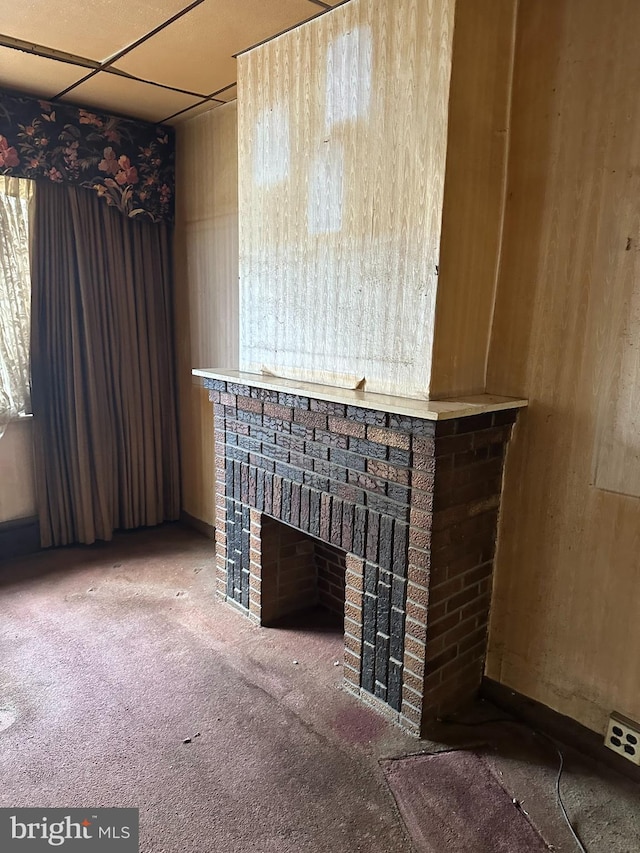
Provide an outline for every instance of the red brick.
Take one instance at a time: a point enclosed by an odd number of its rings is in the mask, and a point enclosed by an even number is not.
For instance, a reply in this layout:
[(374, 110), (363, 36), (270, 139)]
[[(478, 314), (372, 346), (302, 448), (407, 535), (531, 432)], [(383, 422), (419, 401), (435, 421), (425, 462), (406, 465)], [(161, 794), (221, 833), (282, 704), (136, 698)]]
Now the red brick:
[(408, 561), (410, 565), (426, 570), (430, 568), (431, 564), (431, 556), (429, 551), (421, 550), (411, 546), (408, 551)]
[(430, 621), (428, 630), (429, 640), (437, 637), (453, 628), (460, 620), (460, 611), (455, 611), (434, 622)]
[(405, 649), (404, 662), (404, 670), (412, 672), (416, 677), (422, 679), (424, 676), (425, 669), (424, 660), (421, 660), (406, 652)]
[(453, 646), (446, 649), (436, 656), (428, 661), (428, 672), (433, 673), (441, 669), (457, 658), (458, 654), (457, 647)]
[(468, 518), (470, 514), (468, 504), (456, 504), (443, 509), (436, 510), (433, 514), (432, 528), (434, 532), (438, 532), (454, 525)]
[(458, 577), (455, 577), (437, 585), (432, 577), (431, 592), (432, 602), (434, 604), (446, 601), (463, 589), (462, 579)]
[(410, 703), (413, 707), (418, 708), (420, 707), (422, 696), (422, 692), (413, 690), (409, 685), (403, 684), (402, 694), (403, 702), (403, 713), (404, 711), (404, 702)]
[(377, 459), (367, 459), (366, 464), (366, 468), (369, 473), (387, 480), (403, 485), (407, 485), (409, 481), (409, 470), (405, 468), (400, 468)]
[(362, 575), (364, 562), (361, 558), (351, 553), (347, 553), (345, 557), (346, 569), (358, 574)]
[(410, 562), (408, 567), (407, 574), (408, 580), (423, 586), (428, 586), (429, 584), (431, 575), (428, 569), (417, 566)]
[(354, 621), (361, 623), (362, 614), (361, 608), (356, 607), (351, 602), (345, 602), (345, 617), (352, 619)]
[(360, 682), (360, 675), (359, 671), (354, 670), (346, 666), (343, 669), (343, 676), (346, 681), (357, 687), (359, 686)]
[(422, 711), (413, 707), (403, 701), (401, 713), (402, 713), (402, 716), (417, 726), (421, 725), (422, 717)]
[(428, 530), (431, 528), (432, 520), (432, 514), (412, 507), (410, 517), (410, 522), (411, 526), (419, 529)]
[(468, 636), (476, 630), (476, 619), (473, 617), (463, 619), (454, 627), (443, 635), (442, 634), (443, 647), (446, 648), (457, 644), (464, 638)]
[(253, 398), (242, 396), (237, 397), (237, 408), (243, 410), (252, 412), (262, 414), (263, 408), (262, 401)]
[(436, 440), (432, 437), (414, 436), (412, 446), (414, 453), (416, 453), (428, 456), (433, 455), (437, 444)]
[(405, 625), (406, 634), (418, 641), (425, 643), (426, 641), (426, 625), (422, 622), (417, 622), (409, 618), (407, 618)]
[(392, 447), (406, 450), (410, 450), (410, 436), (406, 434), (397, 432), (386, 428), (369, 425), (367, 428), (367, 438), (372, 441)]
[(447, 611), (457, 610), (472, 601), (473, 601), (479, 597), (480, 592), (477, 586), (472, 586), (464, 589), (456, 595), (455, 595), (447, 601)]
[(363, 580), (363, 576), (361, 572), (354, 572), (351, 570), (347, 570), (345, 580), (347, 586), (350, 586), (357, 590), (362, 591), (364, 587)]
[(414, 690), (418, 693), (422, 693), (422, 679), (414, 675), (412, 672), (405, 668), (403, 674), (403, 683), (405, 686)]
[(427, 607), (423, 605), (407, 600), (405, 610), (407, 617), (418, 622), (426, 621), (427, 615)]
[(440, 671), (436, 671), (427, 675), (424, 680), (424, 687), (423, 689), (425, 697), (429, 694), (438, 689), (441, 683), (442, 677), (441, 669)]
[(434, 498), (433, 493), (414, 489), (412, 492), (411, 499), (412, 505), (430, 514), (432, 514)]
[(474, 448), (478, 448), (494, 444), (504, 444), (508, 442), (511, 432), (512, 426), (504, 426), (502, 427), (494, 427), (489, 429), (478, 431), (473, 434), (473, 442)]
[(366, 433), (364, 424), (341, 418), (330, 416), (328, 419), (328, 431), (359, 438), (364, 438)]
[(441, 636), (429, 641), (426, 650), (425, 660), (430, 661), (439, 655), (446, 647), (445, 639), (446, 635), (441, 635)]
[(487, 631), (485, 626), (476, 629), (466, 637), (460, 640), (458, 647), (460, 653), (464, 653), (469, 650), (475, 647), (476, 645), (486, 643), (486, 639)]
[(432, 534), (430, 526), (426, 528), (414, 527), (410, 527), (409, 538), (409, 544), (425, 551), (430, 550)]
[(407, 636), (405, 639), (405, 652), (409, 652), (414, 656), (420, 658), (424, 657), (425, 651), (425, 643), (415, 639), (411, 636)]
[(345, 648), (344, 653), (344, 663), (349, 666), (356, 670), (360, 669), (360, 657), (349, 650)]
[[(435, 457), (423, 455), (414, 455), (413, 462), (413, 468), (420, 472), (423, 472), (427, 474), (434, 474), (436, 469), (436, 464)], [(415, 477), (414, 473), (411, 478)]]
[(362, 647), (362, 642), (358, 639), (347, 634), (346, 634), (344, 638), (345, 647), (351, 651), (356, 655), (360, 655)]
[(482, 673), (482, 666), (484, 659), (484, 643), (479, 646), (468, 651), (443, 667), (441, 671), (442, 675), (443, 683), (452, 678), (456, 679), (458, 683), (468, 680), (477, 673), (477, 681), (479, 686)]
[(327, 415), (317, 412), (295, 409), (293, 413), (293, 417), (294, 421), (304, 426), (311, 428), (316, 428), (327, 429)]
[(446, 615), (446, 601), (438, 602), (434, 602), (433, 597), (431, 603), (429, 610), (429, 623), (434, 624)]
[(434, 487), (434, 482), (435, 478), (433, 473), (427, 473), (423, 471), (417, 471), (413, 470), (411, 477), (411, 481), (413, 488), (428, 492), (432, 492)]
[(429, 590), (412, 582), (409, 582), (407, 586), (407, 600), (409, 600), (420, 605), (427, 606), (429, 601)]
[(291, 422), (293, 419), (293, 411), (291, 408), (274, 403), (268, 402), (264, 402), (264, 414), (279, 420), (287, 422)]
[(358, 613), (351, 618), (349, 614), (345, 614), (344, 629), (345, 633), (351, 634), (352, 636), (361, 637), (362, 631), (362, 622), (361, 613), (359, 610)]
[[(477, 582), (490, 583), (491, 581), (492, 567), (492, 562), (486, 562), (473, 568), (462, 576), (464, 587), (469, 586)], [(481, 587), (481, 592), (487, 591)]]
[(451, 454), (464, 452), (473, 449), (473, 433), (464, 433), (460, 435), (455, 435), (447, 437), (437, 438), (435, 448), (435, 455), (439, 457)]
[(363, 595), (362, 591), (360, 591), (347, 587), (345, 591), (345, 600), (358, 607), (362, 607), (362, 599)]

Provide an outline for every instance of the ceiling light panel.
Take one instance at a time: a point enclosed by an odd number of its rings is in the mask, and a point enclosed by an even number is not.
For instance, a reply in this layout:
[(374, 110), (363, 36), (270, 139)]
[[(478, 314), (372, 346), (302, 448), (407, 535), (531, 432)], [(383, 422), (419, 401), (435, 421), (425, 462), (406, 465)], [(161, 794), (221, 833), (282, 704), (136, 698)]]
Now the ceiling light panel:
[(62, 100), (91, 108), (155, 122), (159, 121), (181, 110), (199, 103), (200, 98), (184, 94), (105, 72), (99, 72), (94, 77), (70, 91)]
[(205, 0), (205, 2), (117, 61), (115, 67), (142, 78), (196, 92), (211, 93), (236, 81), (236, 62), (232, 55), (322, 12), (319, 6), (305, 0)]
[(102, 62), (137, 40), (190, 4), (188, 0), (137, 0), (133, 3), (122, 0), (102, 0), (98, 3), (85, 3), (80, 6), (67, 0), (20, 0), (10, 3), (4, 3), (0, 28), (3, 34)]
[(89, 73), (87, 68), (52, 60), (6, 47), (0, 46), (0, 86), (12, 90), (45, 99), (54, 97), (57, 93), (71, 85)]

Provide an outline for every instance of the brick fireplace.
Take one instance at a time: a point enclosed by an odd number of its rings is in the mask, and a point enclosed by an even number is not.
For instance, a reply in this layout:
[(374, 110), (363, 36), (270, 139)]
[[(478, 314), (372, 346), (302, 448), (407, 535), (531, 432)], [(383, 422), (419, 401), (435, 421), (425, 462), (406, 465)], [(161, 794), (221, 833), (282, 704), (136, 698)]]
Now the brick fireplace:
[(505, 451), (521, 402), (488, 397), (481, 403), (426, 403), (314, 386), (294, 393), (286, 381), (245, 374), (223, 379), (209, 371), (196, 371), (204, 377), (214, 408), (217, 490), (216, 593), (258, 624), (268, 625), (289, 612), (319, 603), (344, 613), (344, 686), (378, 707), (415, 735), (429, 719), (456, 709), (476, 693), (483, 671), (491, 593), (492, 571)]

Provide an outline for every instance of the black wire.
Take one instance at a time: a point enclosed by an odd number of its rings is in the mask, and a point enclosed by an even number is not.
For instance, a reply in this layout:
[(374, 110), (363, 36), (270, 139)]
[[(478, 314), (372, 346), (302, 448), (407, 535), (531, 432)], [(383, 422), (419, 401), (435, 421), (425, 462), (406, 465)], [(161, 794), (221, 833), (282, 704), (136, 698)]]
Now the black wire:
[(530, 727), (526, 722), (511, 718), (492, 718), (477, 722), (464, 722), (456, 720), (452, 718), (440, 718), (438, 722), (451, 725), (456, 725), (466, 727), (474, 727), (497, 723), (508, 723), (522, 726), (526, 728), (535, 735), (548, 741), (555, 750), (559, 758), (559, 766), (555, 786), (557, 803), (561, 811), (563, 817), (581, 853), (587, 853), (586, 848), (578, 836), (569, 817), (561, 794), (560, 783), (564, 765), (564, 757), (562, 752), (556, 743), (550, 736), (545, 733)]

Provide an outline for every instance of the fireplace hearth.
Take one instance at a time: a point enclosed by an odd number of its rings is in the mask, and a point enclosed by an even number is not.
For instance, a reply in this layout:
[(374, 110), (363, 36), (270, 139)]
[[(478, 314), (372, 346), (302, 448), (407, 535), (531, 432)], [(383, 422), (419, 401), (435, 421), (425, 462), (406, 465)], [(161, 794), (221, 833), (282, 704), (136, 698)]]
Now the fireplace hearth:
[(454, 710), (474, 695), (482, 678), (491, 595), (492, 572), (505, 451), (521, 401), (494, 398), (432, 403), (305, 385), (295, 393), (286, 380), (221, 371), (197, 371), (205, 380), (214, 408), (217, 492), (216, 594), (264, 626), (292, 611), (319, 603), (344, 611), (344, 685), (418, 736), (427, 720)]

